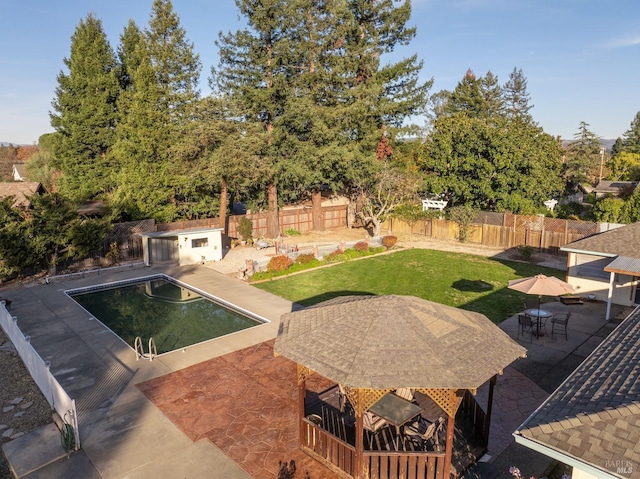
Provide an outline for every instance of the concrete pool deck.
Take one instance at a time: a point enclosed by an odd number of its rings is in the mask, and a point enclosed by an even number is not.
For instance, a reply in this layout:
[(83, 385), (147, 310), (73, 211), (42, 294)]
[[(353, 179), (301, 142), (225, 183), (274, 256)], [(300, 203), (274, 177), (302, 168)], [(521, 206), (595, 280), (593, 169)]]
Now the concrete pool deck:
[[(212, 470), (220, 477), (244, 479), (250, 476), (208, 440), (192, 441), (161, 412), (135, 385), (140, 383), (237, 350), (273, 339), (276, 335), (280, 316), (293, 310), (292, 303), (204, 267), (153, 266), (148, 268), (103, 272), (95, 276), (19, 289), (11, 290), (12, 311), (22, 332), (31, 337), (31, 343), (43, 359), (51, 363), (50, 369), (70, 396), (76, 400), (80, 426), (81, 450), (60, 461), (66, 455), (60, 444), (60, 435), (54, 425), (47, 426), (5, 444), (3, 449), (15, 474), (19, 477), (40, 478), (84, 478), (211, 477)], [(268, 323), (175, 352), (156, 357), (153, 361), (137, 360), (134, 350), (96, 321), (64, 293), (65, 290), (145, 276), (154, 274), (165, 274), (267, 319)]]

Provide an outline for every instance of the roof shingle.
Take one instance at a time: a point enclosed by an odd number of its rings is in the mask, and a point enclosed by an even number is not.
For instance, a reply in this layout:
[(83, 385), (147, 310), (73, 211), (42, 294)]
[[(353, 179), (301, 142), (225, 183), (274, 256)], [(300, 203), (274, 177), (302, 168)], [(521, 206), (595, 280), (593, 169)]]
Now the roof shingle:
[(540, 408), (521, 425), (515, 433), (562, 452), (593, 467), (607, 472), (611, 475), (628, 479), (640, 478), (640, 464), (621, 474), (615, 461), (629, 461), (631, 457), (640, 457), (640, 357), (640, 312), (620, 324), (544, 403)]

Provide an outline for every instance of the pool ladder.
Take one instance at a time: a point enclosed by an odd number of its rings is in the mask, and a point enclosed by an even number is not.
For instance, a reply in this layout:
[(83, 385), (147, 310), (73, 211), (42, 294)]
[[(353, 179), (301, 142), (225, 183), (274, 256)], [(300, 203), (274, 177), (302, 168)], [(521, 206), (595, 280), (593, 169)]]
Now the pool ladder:
[(142, 357), (144, 359), (148, 359), (151, 361), (157, 354), (157, 350), (155, 342), (152, 336), (149, 340), (148, 345), (148, 354), (145, 354), (142, 339), (140, 336), (136, 336), (135, 342), (136, 360), (138, 360)]

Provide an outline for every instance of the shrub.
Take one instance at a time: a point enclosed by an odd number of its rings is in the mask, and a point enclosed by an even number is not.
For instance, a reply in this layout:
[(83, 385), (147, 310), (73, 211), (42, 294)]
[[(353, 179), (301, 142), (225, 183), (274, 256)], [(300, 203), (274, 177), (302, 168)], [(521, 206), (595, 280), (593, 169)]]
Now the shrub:
[(249, 240), (252, 236), (253, 223), (248, 217), (244, 216), (238, 221), (237, 230), (243, 240)]
[(300, 232), (294, 229), (289, 229), (285, 230), (285, 235), (288, 236), (300, 236), (301, 234)]
[(297, 256), (295, 262), (299, 264), (307, 264), (311, 262), (316, 259), (314, 255), (311, 253), (305, 253)]
[(369, 244), (365, 241), (359, 241), (354, 245), (354, 249), (357, 251), (361, 252), (365, 252), (369, 250)]
[(111, 242), (109, 245), (109, 249), (107, 253), (106, 252), (105, 257), (107, 260), (109, 265), (113, 265), (113, 264), (117, 263), (118, 260), (120, 256), (120, 251), (117, 242)]
[(477, 212), (473, 207), (466, 205), (461, 205), (450, 208), (449, 212), (450, 220), (454, 222), (458, 225), (458, 239), (461, 243), (467, 241), (469, 235), (472, 231), (472, 225), (477, 213)]
[(336, 262), (340, 261), (343, 257), (343, 253), (339, 250), (334, 250), (334, 251), (325, 256), (324, 257), (324, 261), (329, 263), (332, 262)]
[(267, 266), (267, 271), (271, 272), (272, 271), (282, 271), (286, 270), (293, 264), (293, 260), (292, 260), (286, 255), (279, 255), (271, 258)]
[(392, 235), (387, 235), (382, 238), (382, 243), (384, 247), (388, 250), (389, 249), (395, 245), (397, 241), (397, 237)]

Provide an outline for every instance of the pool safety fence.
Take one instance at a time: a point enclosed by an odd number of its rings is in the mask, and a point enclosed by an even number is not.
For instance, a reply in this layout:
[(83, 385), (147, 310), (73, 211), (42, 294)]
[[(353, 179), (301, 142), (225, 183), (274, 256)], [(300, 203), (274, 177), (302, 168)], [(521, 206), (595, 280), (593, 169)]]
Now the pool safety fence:
[(22, 361), (49, 404), (64, 422), (66, 435), (70, 432), (65, 428), (70, 427), (73, 431), (73, 450), (80, 450), (80, 440), (78, 419), (75, 400), (70, 397), (50, 371), (50, 363), (44, 361), (30, 343), (30, 337), (23, 334), (18, 325), (18, 318), (10, 314), (6, 307), (4, 299), (0, 304), (0, 325), (10, 339)]

